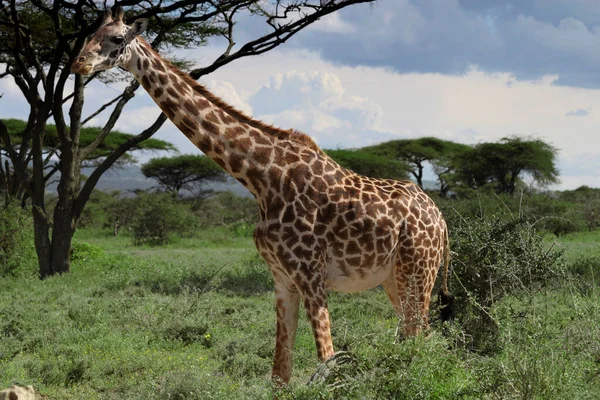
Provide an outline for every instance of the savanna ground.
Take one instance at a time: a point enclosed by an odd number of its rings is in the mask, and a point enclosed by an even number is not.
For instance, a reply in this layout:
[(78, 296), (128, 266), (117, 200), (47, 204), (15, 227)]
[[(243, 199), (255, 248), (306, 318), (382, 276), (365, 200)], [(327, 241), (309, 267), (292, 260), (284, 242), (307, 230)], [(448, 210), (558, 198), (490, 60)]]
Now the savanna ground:
[[(275, 334), (274, 296), (269, 270), (254, 248), (249, 228), (239, 225), (235, 228), (209, 228), (160, 248), (132, 246), (130, 237), (113, 237), (105, 230), (78, 230), (71, 273), (39, 281), (32, 271), (0, 279), (0, 387), (31, 383), (45, 399), (272, 399), (270, 376)], [(394, 342), (397, 320), (381, 288), (351, 295), (331, 294), (329, 300), (335, 349), (349, 351), (348, 363), (319, 374), (311, 385), (307, 384), (319, 365), (311, 330), (302, 312), (294, 354), (294, 370), (291, 385), (279, 391), (278, 398), (453, 399), (457, 398), (600, 399), (600, 302), (598, 280), (600, 273), (600, 232), (566, 234), (556, 244), (565, 248), (564, 261), (584, 282), (570, 278), (551, 282), (521, 295), (508, 295), (490, 308), (498, 327), (496, 352), (481, 352), (465, 347), (465, 332), (453, 326), (444, 328), (436, 321), (428, 335)], [(544, 241), (550, 246), (556, 239), (548, 238)]]

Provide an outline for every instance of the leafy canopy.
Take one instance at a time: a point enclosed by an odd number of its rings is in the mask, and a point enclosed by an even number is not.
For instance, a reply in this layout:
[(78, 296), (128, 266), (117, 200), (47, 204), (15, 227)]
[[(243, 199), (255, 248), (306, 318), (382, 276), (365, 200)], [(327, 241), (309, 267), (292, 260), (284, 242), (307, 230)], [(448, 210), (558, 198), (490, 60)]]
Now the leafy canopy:
[(377, 145), (366, 147), (363, 149), (377, 155), (406, 162), (409, 166), (408, 170), (416, 180), (417, 184), (422, 187), (423, 171), (425, 166), (425, 162), (429, 162), (434, 165), (438, 165), (440, 171), (448, 171), (450, 156), (462, 150), (465, 145), (461, 145), (450, 141), (447, 141), (433, 137), (424, 137), (416, 139), (404, 139), (385, 142)]
[(541, 186), (545, 186), (549, 184), (558, 182), (559, 172), (556, 166), (557, 149), (540, 139), (515, 137), (505, 137), (498, 142), (481, 143), (475, 146), (462, 161), (458, 179), (462, 181), (464, 185), (474, 188), (483, 187), (491, 184), (498, 193), (514, 193), (517, 184), (527, 175), (536, 183)]
[[(97, 159), (108, 156), (112, 151), (134, 136), (120, 131), (112, 130), (87, 158), (89, 160)], [(20, 146), (23, 142), (23, 134), (27, 126), (27, 122), (17, 119), (2, 119), (7, 128), (11, 141), (14, 146)], [(172, 151), (176, 150), (173, 144), (158, 139), (150, 138), (135, 145), (131, 150), (159, 150)], [(52, 124), (47, 124), (43, 136), (42, 141), (45, 151), (50, 151), (59, 147), (59, 137), (57, 131), (56, 126)], [(84, 147), (92, 143), (102, 130), (100, 127), (82, 127), (80, 134), (80, 146)], [(0, 142), (0, 151), (4, 150), (3, 147), (3, 142)], [(131, 161), (134, 157), (130, 157), (127, 161)]]
[(377, 155), (361, 149), (339, 149), (335, 150), (325, 150), (325, 152), (339, 164), (344, 167), (356, 173), (366, 176), (377, 178), (393, 179), (400, 180), (407, 179), (409, 167), (405, 162), (399, 160)]

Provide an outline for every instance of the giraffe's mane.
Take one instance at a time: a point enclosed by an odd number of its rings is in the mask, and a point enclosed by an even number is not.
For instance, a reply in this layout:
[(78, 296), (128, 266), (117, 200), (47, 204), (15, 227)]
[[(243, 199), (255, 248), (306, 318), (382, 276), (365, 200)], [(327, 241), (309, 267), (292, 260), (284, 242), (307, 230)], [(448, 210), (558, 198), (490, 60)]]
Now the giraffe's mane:
[(164, 62), (165, 66), (178, 76), (195, 91), (233, 118), (241, 122), (277, 138), (284, 140), (291, 140), (308, 147), (313, 150), (321, 153), (323, 152), (310, 136), (300, 131), (293, 129), (285, 130), (263, 122), (253, 118), (238, 110), (224, 101), (224, 100), (210, 92), (207, 88), (195, 80), (188, 74), (182, 71), (174, 65), (168, 60), (162, 57), (151, 47), (149, 43), (139, 36), (138, 38), (144, 47)]

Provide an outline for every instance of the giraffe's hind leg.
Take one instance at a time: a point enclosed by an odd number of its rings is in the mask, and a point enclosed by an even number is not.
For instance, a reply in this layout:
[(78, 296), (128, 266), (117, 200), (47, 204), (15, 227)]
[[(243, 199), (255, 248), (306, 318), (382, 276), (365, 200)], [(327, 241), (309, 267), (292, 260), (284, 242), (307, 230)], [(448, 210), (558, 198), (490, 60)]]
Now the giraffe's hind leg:
[(401, 320), (404, 335), (409, 336), (417, 335), (422, 329), (428, 329), (428, 318), (431, 296), (438, 268), (441, 261), (441, 252), (440, 255), (432, 257), (409, 258), (400, 254), (397, 259), (393, 274), (383, 283), (384, 289), (398, 316)]

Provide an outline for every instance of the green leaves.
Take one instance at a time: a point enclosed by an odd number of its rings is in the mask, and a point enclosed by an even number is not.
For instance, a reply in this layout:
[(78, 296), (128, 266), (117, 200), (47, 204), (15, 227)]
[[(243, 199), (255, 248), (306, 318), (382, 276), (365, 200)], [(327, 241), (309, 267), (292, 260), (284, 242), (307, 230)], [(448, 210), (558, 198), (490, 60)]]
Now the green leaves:
[(406, 162), (383, 156), (361, 149), (354, 150), (350, 149), (339, 149), (337, 150), (326, 150), (325, 152), (338, 163), (344, 167), (356, 173), (375, 178), (397, 179), (398, 180), (407, 179), (409, 168)]
[(461, 185), (473, 188), (479, 188), (491, 184), (498, 193), (504, 193), (513, 194), (518, 184), (526, 174), (537, 184), (543, 186), (558, 182), (559, 172), (555, 164), (556, 160), (557, 150), (549, 144), (539, 139), (531, 138), (527, 139), (515, 136), (504, 138), (494, 143), (481, 143), (477, 145), (462, 159), (457, 180)]
[(385, 142), (374, 146), (366, 147), (365, 150), (384, 157), (406, 162), (408, 166), (408, 170), (413, 176), (419, 186), (423, 187), (423, 172), (425, 167), (425, 163), (428, 162), (434, 167), (434, 171), (438, 177), (440, 184), (440, 189), (444, 196), (448, 189), (448, 176), (455, 171), (457, 162), (462, 154), (468, 150), (470, 146), (440, 139), (433, 137), (424, 137), (416, 139), (404, 139)]
[[(133, 135), (117, 131), (111, 131), (102, 143), (90, 154), (89, 159), (94, 159), (108, 155), (115, 149), (134, 136)], [(23, 143), (23, 132), (25, 131), (27, 123), (24, 121), (16, 119), (2, 119), (7, 127), (13, 145), (19, 145)], [(171, 151), (176, 149), (173, 144), (157, 139), (148, 139), (137, 144), (132, 150), (160, 150)], [(44, 135), (42, 139), (43, 147), (47, 151), (58, 147), (59, 141), (56, 126), (51, 124), (47, 124)], [(82, 148), (88, 145), (99, 135), (102, 130), (100, 127), (85, 127), (81, 129), (79, 146)], [(0, 142), (0, 151), (3, 150), (3, 142)]]

